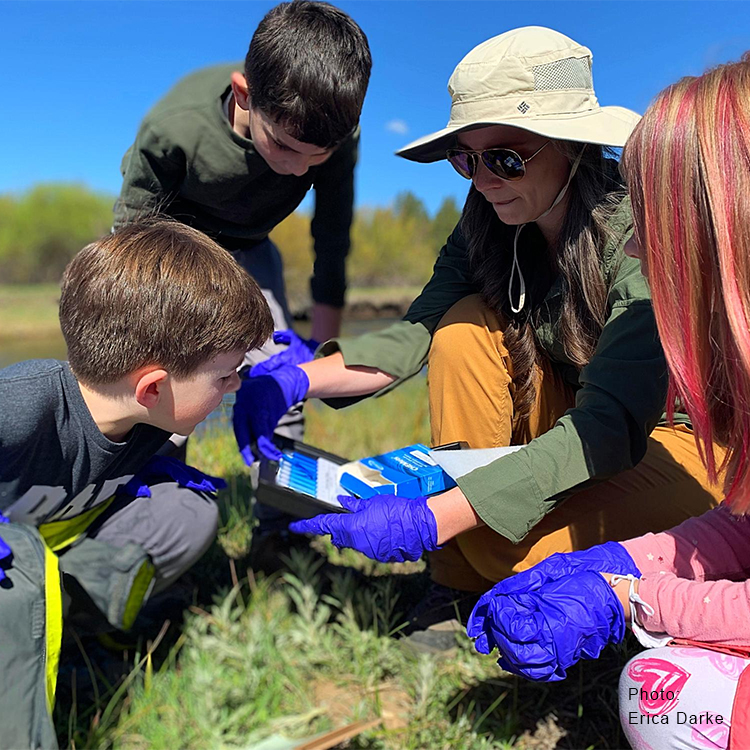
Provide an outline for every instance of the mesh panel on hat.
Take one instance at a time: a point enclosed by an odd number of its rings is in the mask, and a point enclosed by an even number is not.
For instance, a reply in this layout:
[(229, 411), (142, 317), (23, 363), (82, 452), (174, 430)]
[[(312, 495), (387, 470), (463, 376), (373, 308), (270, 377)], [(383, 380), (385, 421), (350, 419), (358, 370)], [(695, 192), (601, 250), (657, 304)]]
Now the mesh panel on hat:
[(534, 90), (589, 89), (593, 89), (593, 83), (589, 58), (566, 58), (561, 60), (532, 67), (534, 78)]

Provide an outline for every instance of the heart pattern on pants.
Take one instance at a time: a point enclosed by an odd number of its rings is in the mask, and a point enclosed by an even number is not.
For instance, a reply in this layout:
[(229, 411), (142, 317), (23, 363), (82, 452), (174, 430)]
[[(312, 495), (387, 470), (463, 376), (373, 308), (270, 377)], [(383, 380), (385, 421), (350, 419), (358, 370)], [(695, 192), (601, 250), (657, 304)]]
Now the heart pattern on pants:
[(642, 714), (661, 715), (668, 713), (674, 709), (679, 702), (679, 695), (691, 674), (681, 667), (666, 660), (657, 658), (641, 658), (632, 662), (628, 669), (628, 676), (637, 683), (641, 683), (648, 696), (639, 693), (639, 708)]
[[(725, 723), (718, 724), (716, 723), (707, 724), (703, 719), (698, 726), (693, 726), (691, 732), (691, 736), (696, 748), (707, 748), (711, 750), (724, 750), (728, 747), (730, 730), (730, 726)], [(716, 714), (709, 713), (710, 717), (715, 720)]]
[(698, 658), (706, 658), (718, 672), (736, 682), (746, 665), (746, 660), (734, 655), (697, 648), (675, 648), (674, 652), (678, 655), (685, 657)]

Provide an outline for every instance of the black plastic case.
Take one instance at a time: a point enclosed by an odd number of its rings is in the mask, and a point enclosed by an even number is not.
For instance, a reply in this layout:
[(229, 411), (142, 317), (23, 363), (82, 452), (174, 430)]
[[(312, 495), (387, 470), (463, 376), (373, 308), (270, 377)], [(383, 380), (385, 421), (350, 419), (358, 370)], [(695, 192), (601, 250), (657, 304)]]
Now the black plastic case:
[[(264, 461), (260, 463), (259, 482), (256, 494), (258, 501), (278, 509), (297, 518), (310, 518), (323, 513), (347, 513), (343, 508), (332, 506), (313, 497), (279, 485), (275, 482), (278, 469), (278, 461)], [(349, 462), (349, 459), (338, 456), (301, 442), (274, 435), (274, 441), (280, 449), (292, 450), (312, 458), (325, 458), (337, 464), (342, 465)], [(456, 450), (469, 448), (466, 442), (460, 441), (439, 446), (431, 450)]]
[[(256, 494), (258, 501), (278, 509), (290, 515), (300, 518), (310, 518), (322, 513), (341, 512), (347, 512), (343, 508), (335, 507), (308, 495), (281, 486), (276, 483), (276, 476), (278, 469), (278, 461), (264, 461), (260, 463), (259, 482)], [(325, 458), (339, 465), (347, 463), (349, 459), (338, 456), (301, 442), (275, 436), (274, 441), (280, 449), (293, 450), (303, 455), (313, 458)]]

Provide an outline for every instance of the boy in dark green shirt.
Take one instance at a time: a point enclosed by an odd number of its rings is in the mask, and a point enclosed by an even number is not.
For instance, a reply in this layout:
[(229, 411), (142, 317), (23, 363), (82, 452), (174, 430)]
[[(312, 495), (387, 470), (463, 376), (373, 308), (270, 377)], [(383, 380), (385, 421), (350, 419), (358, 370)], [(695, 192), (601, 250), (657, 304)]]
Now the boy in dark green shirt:
[[(252, 39), (242, 73), (235, 64), (211, 67), (185, 77), (148, 113), (122, 163), (123, 186), (115, 208), (115, 227), (154, 208), (201, 230), (225, 247), (259, 284), (271, 308), (276, 330), (292, 328), (283, 282), (281, 254), (268, 237), (271, 230), (296, 209), (312, 186), (317, 194), (312, 227), (315, 257), (311, 288), (314, 303), (311, 342), (301, 342), (309, 347), (338, 335), (345, 292), (345, 261), (350, 245), (349, 234), (353, 211), (353, 183), (359, 133), (358, 123), (372, 64), (366, 36), (349, 16), (327, 3), (296, 0), (276, 6), (263, 18)], [(296, 405), (280, 420), (279, 433), (302, 439), (301, 405)], [(246, 369), (284, 350), (287, 344), (270, 342), (247, 355), (242, 366)], [(241, 393), (234, 418), (244, 419)], [(253, 461), (248, 448), (242, 455), (249, 464)]]
[(205, 69), (184, 78), (148, 113), (122, 163), (123, 187), (115, 208), (115, 226), (155, 208), (203, 231), (236, 255), (263, 253), (265, 261), (280, 267), (263, 269), (268, 278), (279, 285), (280, 305), (285, 308), (279, 256), (268, 252), (267, 234), (297, 208), (311, 186), (317, 191), (312, 229), (316, 256), (311, 288), (314, 303), (313, 338), (321, 341), (337, 333), (345, 289), (345, 267), (353, 205), (353, 178), (358, 139), (358, 122), (369, 78), (371, 59), (365, 34), (347, 15), (327, 3), (298, 0), (272, 8), (255, 31), (242, 73), (234, 63)]

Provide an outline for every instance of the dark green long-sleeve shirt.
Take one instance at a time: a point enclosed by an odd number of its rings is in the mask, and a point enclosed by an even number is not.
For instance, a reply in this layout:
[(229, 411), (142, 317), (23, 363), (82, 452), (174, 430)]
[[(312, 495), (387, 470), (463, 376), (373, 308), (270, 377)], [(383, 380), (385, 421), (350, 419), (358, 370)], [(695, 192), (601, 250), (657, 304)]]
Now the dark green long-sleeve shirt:
[[(510, 454), (459, 479), (458, 484), (485, 524), (516, 543), (559, 502), (585, 483), (604, 480), (637, 464), (645, 454), (648, 435), (663, 418), (668, 370), (657, 332), (648, 288), (637, 261), (624, 255), (623, 246), (631, 231), (630, 203), (625, 200), (612, 219), (613, 238), (604, 250), (602, 270), (609, 289), (606, 322), (591, 362), (579, 372), (566, 356), (558, 336), (562, 287), (559, 278), (551, 287), (541, 308), (546, 311), (536, 329), (537, 340), (566, 380), (577, 388), (576, 403), (549, 431), (529, 443), (523, 450)], [(378, 393), (382, 394), (419, 372), (426, 362), (433, 334), (442, 316), (461, 298), (479, 291), (470, 274), (467, 246), (459, 228), (455, 229), (438, 256), (432, 277), (403, 320), (383, 330), (354, 338), (344, 338), (325, 343), (320, 355), (341, 351), (346, 365), (377, 367), (398, 379)], [(331, 405), (338, 406), (353, 402), (333, 399)], [(523, 232), (518, 243), (523, 254)]]
[(134, 143), (124, 156), (121, 167), (124, 180), (120, 195), (115, 205), (115, 227), (144, 212), (158, 209), (205, 232), (230, 250), (243, 248), (265, 239), (273, 228), (296, 209), (312, 186), (316, 189), (315, 213), (311, 229), (314, 239), (315, 258), (311, 286), (313, 301), (339, 307), (343, 306), (346, 283), (345, 261), (349, 248), (354, 195), (354, 169), (357, 157), (358, 133), (346, 139), (325, 163), (311, 168), (302, 176), (276, 174), (255, 150), (252, 141), (236, 134), (223, 111), (223, 100), (230, 88), (230, 74), (243, 65), (230, 64), (203, 69), (184, 78), (156, 104), (143, 120)]

